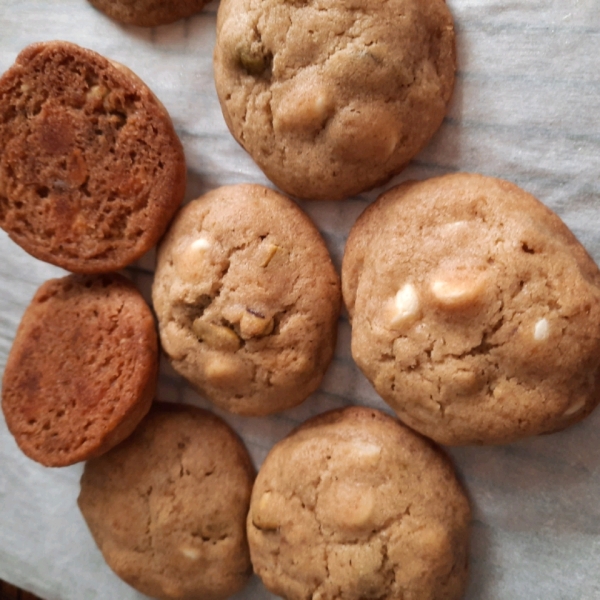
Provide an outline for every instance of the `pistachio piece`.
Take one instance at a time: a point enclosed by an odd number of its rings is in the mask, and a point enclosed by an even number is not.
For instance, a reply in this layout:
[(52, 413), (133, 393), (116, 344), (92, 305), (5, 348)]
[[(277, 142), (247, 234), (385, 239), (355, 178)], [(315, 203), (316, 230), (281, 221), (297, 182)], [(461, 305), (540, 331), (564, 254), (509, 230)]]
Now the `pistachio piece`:
[(243, 339), (249, 339), (253, 337), (257, 337), (269, 335), (273, 331), (274, 325), (273, 320), (266, 317), (260, 313), (251, 309), (247, 308), (243, 314), (240, 321), (240, 332)]
[(248, 46), (242, 46), (237, 49), (237, 55), (239, 62), (244, 70), (250, 75), (259, 76), (263, 74), (268, 68), (271, 62), (271, 56), (260, 51), (254, 50)]
[(192, 329), (196, 336), (208, 345), (215, 349), (234, 352), (239, 349), (241, 342), (234, 331), (225, 326), (215, 324), (203, 321), (201, 317), (194, 320), (192, 325)]
[(279, 249), (278, 245), (270, 244), (269, 245), (266, 251), (266, 254), (262, 261), (260, 266), (264, 268), (266, 268), (269, 264)]

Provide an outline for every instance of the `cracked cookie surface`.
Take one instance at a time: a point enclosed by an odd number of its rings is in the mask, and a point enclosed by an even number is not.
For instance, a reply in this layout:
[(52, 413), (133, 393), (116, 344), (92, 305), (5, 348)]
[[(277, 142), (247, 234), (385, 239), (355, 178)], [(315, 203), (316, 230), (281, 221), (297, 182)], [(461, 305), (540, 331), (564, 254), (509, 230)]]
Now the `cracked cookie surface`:
[(151, 27), (171, 23), (177, 20), (188, 17), (200, 11), (208, 1), (206, 0), (88, 0), (92, 5), (114, 19), (123, 23), (146, 27)]
[(131, 437), (108, 453), (87, 463), (82, 478), (78, 505), (96, 542), (109, 566), (126, 582), (143, 593), (162, 600), (219, 600), (229, 597), (244, 586), (252, 572), (245, 529), (245, 522), (255, 473), (246, 449), (240, 440), (224, 421), (209, 412), (191, 406), (156, 403)]
[(380, 394), (408, 426), (444, 444), (506, 443), (523, 437), (560, 430), (586, 417), (598, 403), (600, 376), (600, 271), (561, 219), (532, 196), (511, 183), (479, 175), (455, 174), (420, 182), (408, 182), (389, 191), (366, 210), (354, 226), (347, 243), (342, 272), (344, 299), (352, 320), (352, 353), (357, 363)]
[(162, 346), (176, 370), (190, 381), (207, 398), (228, 411), (248, 415), (266, 415), (297, 405), (317, 388), (333, 356), (341, 298), (339, 279), (322, 238), (308, 217), (290, 199), (260, 185), (237, 185), (218, 188), (185, 206), (176, 217), (159, 249), (152, 300), (158, 317)]
[(183, 150), (166, 110), (142, 81), (128, 69), (91, 51), (66, 42), (49, 42), (30, 45), (20, 53), (15, 64), (0, 78), (0, 225), (16, 243), (35, 257), (74, 272), (93, 273), (117, 270), (134, 261), (155, 245), (183, 199), (186, 175)]
[(250, 154), (271, 181), (288, 194), (307, 199), (342, 199), (378, 185), (397, 173), (422, 149), (441, 124), (453, 89), (455, 65), (454, 31), (452, 19), (444, 0), (355, 0), (347, 3), (335, 0), (222, 0), (218, 13), (214, 68), (216, 88), (227, 125), (235, 138)]
[(150, 408), (156, 385), (158, 362), (158, 345), (154, 319), (148, 306), (133, 284), (120, 275), (107, 274), (99, 276), (71, 276), (46, 282), (40, 287), (24, 314), (7, 361), (2, 383), (2, 407), (8, 427), (22, 451), (31, 458), (47, 466), (66, 466), (102, 454), (126, 438)]
[(270, 591), (289, 600), (361, 600), (369, 597), (384, 600), (459, 600), (466, 586), (470, 511), (466, 495), (457, 481), (451, 464), (442, 452), (431, 443), (390, 417), (378, 411), (361, 407), (352, 407), (323, 414), (309, 420), (273, 447), (259, 471), (253, 491), (247, 524), (251, 558), (255, 571)]

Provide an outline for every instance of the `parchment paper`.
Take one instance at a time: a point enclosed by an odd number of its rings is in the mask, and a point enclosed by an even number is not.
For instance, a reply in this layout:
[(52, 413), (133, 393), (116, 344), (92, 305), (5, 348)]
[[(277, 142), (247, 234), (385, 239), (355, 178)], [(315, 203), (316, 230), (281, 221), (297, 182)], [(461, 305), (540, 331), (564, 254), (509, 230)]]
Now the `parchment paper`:
[[(457, 170), (478, 172), (509, 179), (540, 198), (564, 219), (598, 262), (600, 255), (600, 5), (597, 0), (448, 0), (457, 25), (459, 68), (455, 93), (449, 114), (434, 140), (390, 186), (408, 178), (424, 178)], [(468, 600), (592, 600), (600, 598), (600, 441), (597, 433), (600, 410), (585, 422), (564, 432), (502, 447), (462, 448), (449, 450), (473, 500), (474, 515)], [(37, 40), (65, 39), (95, 50), (132, 68), (151, 88), (168, 108), (185, 148), (189, 171), (188, 200), (220, 185), (242, 182), (269, 183), (228, 132), (220, 111), (211, 75), (217, 3), (210, 4), (200, 16), (151, 30), (120, 26), (94, 10), (85, 0), (0, 0), (0, 72), (9, 67), (22, 47)], [(26, 458), (19, 451), (0, 416), (0, 577), (50, 600), (130, 600), (143, 598), (112, 574), (96, 548), (76, 506), (81, 465), (60, 469), (46, 469)], [(336, 357), (320, 390), (301, 406), (272, 418), (250, 419), (221, 414), (243, 437), (258, 467), (272, 444), (288, 433), (294, 425), (316, 413), (353, 402), (386, 408), (350, 359), (348, 320), (341, 316)], [(0, 232), (0, 372), (3, 368), (20, 318), (38, 285), (62, 271), (31, 258)], [(302, 203), (323, 233), (338, 268), (348, 231), (364, 207), (377, 196), (381, 189), (347, 201)], [(158, 397), (208, 406), (167, 365), (163, 364)], [(129, 271), (148, 299), (154, 256), (148, 255)], [(255, 578), (238, 599), (272, 598)]]

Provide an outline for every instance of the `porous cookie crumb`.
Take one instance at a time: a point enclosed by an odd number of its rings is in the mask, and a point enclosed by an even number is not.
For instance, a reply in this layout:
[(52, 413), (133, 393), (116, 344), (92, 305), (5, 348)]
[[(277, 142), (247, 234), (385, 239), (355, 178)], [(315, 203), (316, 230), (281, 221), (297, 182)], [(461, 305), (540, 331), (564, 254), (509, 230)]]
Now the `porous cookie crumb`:
[(343, 263), (343, 293), (352, 321), (352, 353), (357, 363), (377, 390), (406, 424), (437, 441), (448, 444), (501, 443), (561, 429), (586, 417), (599, 402), (600, 360), (600, 270), (560, 219), (532, 196), (508, 182), (477, 175), (455, 174), (420, 182), (410, 182), (388, 191), (363, 213), (349, 235)]
[(121, 275), (108, 274), (100, 276), (72, 276), (48, 281), (40, 287), (23, 317), (7, 362), (2, 383), (2, 407), (8, 427), (22, 451), (31, 458), (47, 466), (65, 466), (102, 454), (127, 437), (149, 409), (156, 387), (158, 346), (154, 320), (149, 308), (135, 287)]
[(114, 19), (123, 23), (147, 27), (156, 26), (171, 23), (177, 20), (188, 17), (200, 11), (208, 1), (206, 0), (89, 0), (92, 5)]
[(222, 600), (241, 590), (252, 572), (250, 564), (245, 525), (254, 473), (247, 451), (237, 436), (222, 420), (208, 412), (189, 406), (156, 403), (131, 437), (108, 453), (87, 463), (82, 478), (78, 504), (94, 538), (110, 567), (125, 581), (144, 594), (163, 600)]
[(185, 188), (185, 161), (182, 148), (166, 110), (141, 80), (128, 69), (93, 52), (66, 42), (45, 42), (31, 45), (20, 53), (15, 64), (0, 78), (0, 225), (15, 242), (35, 257), (74, 272), (93, 273), (117, 270), (132, 262), (154, 246), (182, 201)]
[(381, 600), (414, 599), (457, 600), (462, 597), (467, 579), (469, 503), (454, 474), (451, 464), (439, 449), (390, 417), (372, 409), (353, 407), (320, 415), (308, 421), (271, 450), (259, 472), (253, 491), (247, 524), (252, 563), (256, 572), (270, 591), (289, 600), (360, 600), (373, 597)]
[(153, 292), (153, 300), (159, 323), (162, 346), (175, 368), (210, 400), (229, 411), (247, 415), (266, 415), (297, 405), (317, 388), (333, 355), (341, 297), (338, 277), (322, 238), (307, 216), (290, 200), (267, 188), (256, 185), (238, 185), (219, 188), (187, 205), (177, 216), (159, 249)]
[(306, 199), (342, 199), (380, 184), (401, 170), (426, 144), (441, 124), (453, 89), (455, 65), (454, 31), (452, 18), (444, 0), (357, 0), (353, 2), (303, 0), (287, 2), (276, 0), (222, 0), (219, 8), (214, 63), (215, 82), (225, 120), (234, 137), (250, 154), (267, 176), (286, 193)]

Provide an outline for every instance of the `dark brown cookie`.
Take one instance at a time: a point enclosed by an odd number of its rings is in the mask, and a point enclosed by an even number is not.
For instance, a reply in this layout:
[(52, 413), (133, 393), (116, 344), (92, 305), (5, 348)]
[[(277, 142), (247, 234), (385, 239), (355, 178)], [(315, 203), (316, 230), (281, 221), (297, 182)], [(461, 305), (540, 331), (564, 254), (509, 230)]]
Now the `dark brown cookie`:
[(141, 80), (126, 68), (91, 51), (66, 42), (49, 42), (31, 45), (20, 53), (15, 64), (0, 78), (0, 225), (14, 241), (35, 257), (75, 272), (92, 273), (116, 270), (132, 262), (154, 246), (181, 202), (185, 189), (185, 162), (182, 148), (166, 110)]
[(318, 387), (333, 355), (341, 300), (339, 279), (322, 238), (310, 219), (291, 200), (272, 190), (258, 185), (237, 185), (221, 187), (190, 203), (179, 212), (160, 247), (153, 289), (153, 300), (159, 323), (162, 346), (175, 368), (211, 401), (231, 412), (253, 416), (270, 414), (297, 405)]
[(468, 500), (454, 473), (452, 465), (440, 449), (387, 415), (372, 409), (353, 407), (322, 414), (310, 420), (273, 447), (259, 471), (253, 491), (248, 519), (248, 536), (253, 567), (269, 590), (289, 600), (362, 600), (368, 598), (383, 600), (458, 600), (463, 595), (467, 579), (470, 510)]
[(419, 182), (408, 182), (385, 193), (361, 215), (351, 232), (346, 247), (342, 272), (344, 299), (352, 319), (352, 355), (376, 389), (407, 425), (444, 444), (503, 443), (528, 436), (560, 430), (586, 417), (600, 401), (600, 270), (558, 216), (529, 194), (509, 182), (473, 174), (455, 174)]
[(154, 320), (149, 308), (135, 287), (121, 275), (108, 274), (99, 276), (72, 276), (48, 281), (40, 287), (23, 317), (7, 362), (2, 383), (2, 407), (8, 427), (23, 452), (31, 458), (47, 466), (65, 466), (102, 454), (129, 435), (149, 409), (156, 385), (158, 351)]
[(455, 66), (454, 28), (451, 15), (444, 0), (369, 0), (341, 1), (221, 0), (218, 13), (214, 68), (216, 87), (225, 119), (231, 132), (269, 178), (286, 193), (306, 199), (342, 199), (380, 184), (401, 170), (426, 144), (442, 123), (453, 90)]
[(235, 593), (245, 585), (252, 571), (250, 563), (245, 526), (254, 473), (246, 448), (226, 423), (211, 413), (190, 406), (159, 404), (155, 405), (130, 438), (107, 454), (86, 463), (78, 504), (94, 538), (109, 565), (121, 578), (144, 594), (164, 600), (221, 600)]
[(171, 23), (177, 20), (188, 17), (200, 11), (209, 0), (89, 0), (92, 5), (110, 17), (122, 23), (146, 27), (156, 26)]

